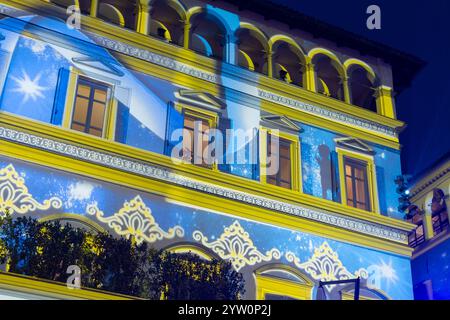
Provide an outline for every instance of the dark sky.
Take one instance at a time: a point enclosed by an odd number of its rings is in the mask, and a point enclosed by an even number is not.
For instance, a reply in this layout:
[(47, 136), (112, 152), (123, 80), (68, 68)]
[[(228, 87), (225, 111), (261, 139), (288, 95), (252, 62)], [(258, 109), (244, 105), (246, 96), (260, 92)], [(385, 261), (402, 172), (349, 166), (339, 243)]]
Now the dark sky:
[[(403, 0), (384, 0), (380, 1), (350, 0), (271, 0), (273, 2), (282, 4), (339, 27), (414, 55), (426, 61), (427, 65), (416, 78), (412, 86), (397, 97), (397, 111), (399, 119), (406, 122), (408, 126), (399, 138), (403, 146), (402, 155), (403, 172), (415, 175), (420, 173), (450, 151), (450, 0), (411, 1)], [(382, 13), (382, 29), (371, 31), (366, 28), (367, 7), (373, 4), (379, 5)]]

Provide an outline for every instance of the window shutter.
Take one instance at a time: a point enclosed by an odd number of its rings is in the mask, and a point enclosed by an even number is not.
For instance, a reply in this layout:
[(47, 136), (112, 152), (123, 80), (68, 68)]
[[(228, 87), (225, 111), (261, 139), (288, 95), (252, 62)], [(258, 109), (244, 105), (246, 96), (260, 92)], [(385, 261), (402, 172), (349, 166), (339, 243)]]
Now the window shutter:
[(259, 181), (260, 179), (260, 160), (259, 156), (260, 152), (260, 146), (261, 148), (259, 141), (260, 131), (256, 129), (257, 131), (254, 139), (256, 139), (250, 147), (252, 147), (253, 146), (255, 154), (254, 156), (256, 159), (256, 163), (252, 164), (252, 176), (253, 180)]
[(170, 102), (168, 104), (167, 116), (166, 127), (166, 136), (165, 141), (164, 154), (171, 157), (172, 150), (177, 144), (181, 142), (182, 138), (181, 136), (178, 140), (171, 140), (172, 133), (178, 129), (183, 129), (184, 125), (184, 117), (183, 113), (176, 110), (174, 103)]
[(115, 132), (115, 141), (123, 143), (127, 143), (128, 127), (129, 126), (130, 112), (131, 89), (123, 87), (117, 86), (114, 90), (114, 97), (117, 101), (116, 127), (114, 128)]
[(62, 125), (62, 122), (65, 108), (68, 85), (69, 80), (70, 76), (70, 71), (62, 67), (59, 71), (57, 86), (52, 113), (51, 119), (51, 123), (55, 125)]
[(227, 158), (228, 157), (233, 157), (234, 153), (234, 150), (229, 150), (227, 147), (227, 142), (228, 138), (226, 134), (226, 130), (232, 128), (232, 120), (230, 119), (224, 118), (220, 118), (218, 128), (221, 133), (222, 133), (223, 141), (223, 158), (221, 162), (218, 166), (219, 170), (226, 173), (230, 173), (230, 164), (226, 164)]
[(336, 151), (332, 151), (330, 154), (331, 164), (331, 168), (332, 188), (332, 200), (335, 202), (341, 202), (340, 189), (339, 170), (338, 155)]

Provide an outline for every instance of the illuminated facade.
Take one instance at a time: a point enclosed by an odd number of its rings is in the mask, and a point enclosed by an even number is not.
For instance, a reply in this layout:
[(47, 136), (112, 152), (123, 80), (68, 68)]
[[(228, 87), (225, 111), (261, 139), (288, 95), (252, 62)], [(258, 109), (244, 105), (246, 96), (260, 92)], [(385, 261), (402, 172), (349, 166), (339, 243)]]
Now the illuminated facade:
[[(264, 18), (256, 9), (240, 11), (233, 1), (208, 3), (192, 0), (177, 1), (55, 0), (0, 0), (2, 17), (0, 24), (0, 209), (16, 215), (32, 216), (44, 220), (58, 219), (123, 236), (176, 252), (192, 251), (207, 259), (214, 257), (231, 261), (235, 269), (244, 274), (246, 285), (245, 299), (315, 299), (319, 281), (338, 280), (360, 277), (362, 281), (361, 296), (366, 299), (413, 299), (410, 261), (412, 250), (408, 245), (408, 235), (415, 226), (404, 221), (397, 209), (395, 177), (401, 174), (398, 133), (404, 124), (396, 118), (393, 90), (407, 86), (417, 66), (413, 59), (394, 50), (373, 44), (341, 31), (332, 32), (329, 39), (314, 37), (326, 27), (312, 20), (305, 30)], [(192, 164), (193, 156), (177, 162), (170, 157), (179, 139), (173, 139), (176, 129), (196, 130), (194, 123), (201, 123), (202, 134), (215, 127), (220, 133), (230, 129), (256, 133), (253, 138), (226, 146), (222, 157), (211, 163)], [(66, 7), (74, 4), (81, 10), (81, 30), (68, 27)], [(327, 297), (334, 299), (352, 298), (352, 286), (327, 286)], [(279, 158), (279, 172), (268, 173), (268, 156)], [(279, 140), (279, 151), (267, 148), (271, 139)], [(250, 145), (256, 145), (256, 161), (250, 161)], [(183, 144), (183, 148), (192, 151), (195, 145)], [(239, 157), (244, 160), (238, 163), (227, 160)]]
[(412, 270), (415, 299), (424, 300), (450, 300), (450, 258), (449, 254), (450, 240), (449, 224), (450, 218), (447, 206), (450, 189), (450, 160), (448, 155), (423, 174), (416, 178), (410, 190), (411, 202), (408, 212), (408, 220), (418, 226), (409, 236), (409, 243), (415, 250), (412, 257)]

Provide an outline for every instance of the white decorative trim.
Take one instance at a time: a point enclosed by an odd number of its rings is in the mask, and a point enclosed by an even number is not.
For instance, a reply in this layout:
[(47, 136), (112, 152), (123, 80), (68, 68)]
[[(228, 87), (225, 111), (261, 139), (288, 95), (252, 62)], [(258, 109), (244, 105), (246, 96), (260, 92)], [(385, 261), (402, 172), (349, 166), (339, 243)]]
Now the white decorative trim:
[[(331, 111), (320, 107), (295, 100), (260, 89), (254, 86), (233, 85), (233, 81), (227, 81), (232, 89), (269, 101), (275, 102), (307, 113), (318, 116), (349, 125), (355, 126), (391, 137), (397, 137), (397, 133), (395, 129), (372, 121), (366, 120), (337, 111)], [(149, 62), (179, 72), (210, 82), (217, 84), (223, 83), (225, 75), (219, 76), (213, 73), (205, 71), (187, 64), (177, 61), (169, 57), (165, 56), (118, 41), (90, 32), (86, 32), (91, 39), (99, 45), (111, 50)], [(245, 91), (241, 88), (247, 87)]]
[(197, 230), (193, 232), (193, 239), (201, 243), (206, 247), (212, 250), (224, 260), (229, 260), (237, 272), (246, 266), (251, 266), (264, 261), (268, 262), (274, 259), (281, 259), (281, 253), (278, 249), (273, 248), (264, 254), (255, 246), (249, 234), (240, 224), (236, 219), (230, 226), (226, 227), (221, 235), (217, 240), (209, 242), (207, 237), (203, 235), (202, 231)]
[(99, 209), (96, 203), (89, 205), (86, 210), (88, 214), (94, 216), (101, 222), (106, 224), (116, 232), (116, 234), (124, 236), (128, 239), (133, 238), (138, 245), (145, 241), (149, 243), (153, 243), (159, 240), (167, 239), (171, 239), (184, 236), (184, 231), (182, 227), (178, 225), (166, 231), (163, 230), (155, 220), (150, 208), (147, 206), (139, 195), (130, 201), (125, 201), (122, 208), (111, 216), (104, 217), (104, 212)]
[(170, 183), (248, 204), (311, 220), (349, 230), (400, 243), (407, 244), (407, 232), (387, 226), (365, 221), (355, 218), (347, 217), (334, 213), (310, 209), (301, 206), (270, 199), (196, 180), (172, 172), (164, 168), (116, 155), (98, 151), (63, 142), (50, 139), (0, 126), (0, 139), (6, 140), (49, 151), (65, 156), (136, 174)]

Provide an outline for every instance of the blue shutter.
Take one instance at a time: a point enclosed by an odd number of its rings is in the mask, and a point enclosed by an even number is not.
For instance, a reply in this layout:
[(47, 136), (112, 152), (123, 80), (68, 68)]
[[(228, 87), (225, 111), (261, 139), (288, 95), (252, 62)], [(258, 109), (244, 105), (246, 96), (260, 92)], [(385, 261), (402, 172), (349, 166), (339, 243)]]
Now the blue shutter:
[(181, 137), (177, 142), (176, 140), (172, 141), (171, 138), (173, 132), (178, 129), (182, 129), (184, 126), (184, 115), (180, 112), (175, 109), (175, 105), (171, 102), (169, 102), (168, 105), (166, 125), (166, 135), (164, 149), (164, 154), (170, 157), (173, 147), (182, 141)]
[[(384, 168), (380, 166), (376, 166), (376, 176), (378, 192), (380, 210), (381, 214), (385, 215), (389, 215), (386, 195), (386, 191), (385, 174), (385, 170)], [(377, 200), (376, 198), (375, 201)]]
[(229, 153), (228, 156), (233, 156), (233, 154), (234, 150), (227, 150), (227, 141), (226, 130), (232, 128), (232, 119), (220, 118), (219, 123), (218, 130), (222, 133), (223, 141), (223, 156), (222, 163), (218, 165), (218, 169), (223, 172), (228, 173), (230, 173), (230, 164), (226, 164), (227, 157), (227, 153)]
[(341, 202), (340, 189), (339, 171), (338, 156), (337, 152), (333, 151), (330, 154), (331, 164), (331, 168), (332, 188), (332, 200), (335, 202)]
[(259, 159), (260, 152), (260, 148), (265, 146), (260, 146), (260, 140), (259, 138), (260, 132), (258, 129), (255, 136), (256, 141), (253, 143), (256, 143), (256, 151), (255, 149), (256, 155), (256, 163), (254, 164), (252, 164), (252, 179), (258, 181), (260, 180), (260, 157)]
[(66, 69), (61, 68), (59, 72), (57, 86), (51, 119), (51, 123), (57, 125), (61, 125), (64, 113), (67, 92), (69, 79), (70, 75), (70, 71)]

